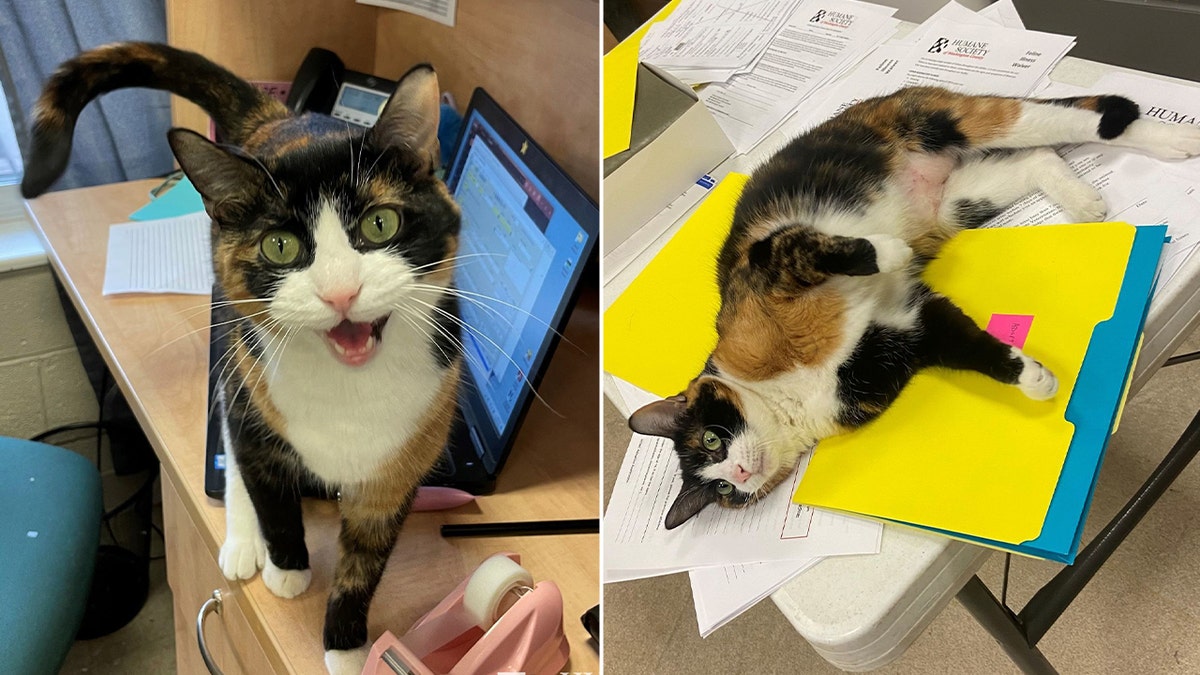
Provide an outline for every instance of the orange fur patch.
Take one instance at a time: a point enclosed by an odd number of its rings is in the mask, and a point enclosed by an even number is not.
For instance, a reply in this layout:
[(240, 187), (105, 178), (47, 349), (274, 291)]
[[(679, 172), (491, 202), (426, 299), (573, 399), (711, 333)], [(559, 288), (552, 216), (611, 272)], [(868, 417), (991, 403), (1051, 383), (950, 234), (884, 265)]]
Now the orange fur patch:
[(773, 293), (761, 296), (748, 291), (731, 303), (723, 305), (717, 320), (719, 339), (712, 356), (718, 368), (737, 377), (753, 381), (765, 380), (801, 366), (811, 366), (822, 363), (841, 342), (841, 319), (845, 309), (845, 299), (834, 291), (818, 288), (794, 297)]

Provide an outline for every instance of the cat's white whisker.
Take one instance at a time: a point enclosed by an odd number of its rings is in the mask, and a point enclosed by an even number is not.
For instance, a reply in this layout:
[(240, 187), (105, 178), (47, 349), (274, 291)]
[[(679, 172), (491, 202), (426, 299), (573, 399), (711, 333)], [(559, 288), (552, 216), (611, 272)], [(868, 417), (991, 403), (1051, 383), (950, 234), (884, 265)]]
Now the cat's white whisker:
[[(413, 300), (442, 315), (479, 337), (487, 341), (516, 368), (524, 374), (524, 371), (519, 364), (508, 355), (504, 348), (480, 330), (445, 310), (414, 297)], [(539, 401), (549, 410), (560, 418), (566, 419), (566, 416), (561, 413), (547, 402), (526, 377), (524, 382)]]
[(506, 254), (492, 253), (473, 253), (469, 254), (463, 254), (441, 259), (433, 262), (413, 267), (411, 271), (416, 272), (443, 264), (449, 262), (453, 262), (465, 259), (487, 257), (506, 258), (510, 257)]
[[(404, 312), (409, 316), (420, 320), (443, 336), (458, 348), (458, 352), (467, 360), (481, 370), (485, 369), (483, 364), (473, 355), (467, 350), (465, 345), (462, 341), (432, 319), (415, 308), (406, 306), (396, 305), (392, 305), (397, 309)], [(418, 331), (421, 331), (420, 327), (413, 324)]]
[[(410, 287), (434, 291), (456, 296), (465, 300), (473, 299), (494, 302), (525, 315), (552, 332), (564, 342), (570, 345), (582, 354), (587, 354), (586, 350), (570, 340), (544, 320), (521, 307), (492, 296), (480, 293), (454, 288), (441, 287), (425, 284), (413, 283)], [(495, 313), (500, 314), (495, 308), (491, 308)]]

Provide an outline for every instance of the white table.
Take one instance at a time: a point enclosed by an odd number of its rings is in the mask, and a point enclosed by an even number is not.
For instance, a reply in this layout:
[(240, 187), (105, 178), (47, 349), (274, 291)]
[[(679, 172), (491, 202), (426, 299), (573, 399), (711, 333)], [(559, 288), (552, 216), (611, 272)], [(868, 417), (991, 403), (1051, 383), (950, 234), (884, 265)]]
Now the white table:
[[(772, 599), (795, 629), (830, 663), (849, 672), (879, 668), (899, 658), (958, 592), (975, 576), (993, 550), (895, 525), (885, 525), (880, 554), (826, 559), (773, 594)], [(1145, 326), (1145, 339), (1129, 393), (1136, 393), (1200, 322), (1200, 255), (1192, 257), (1156, 296)], [(603, 295), (607, 308), (686, 221), (695, 207), (682, 213), (661, 235), (651, 241), (634, 241), (605, 258), (605, 270), (620, 269), (605, 279)], [(1088, 87), (1106, 73), (1126, 69), (1068, 57), (1052, 71), (1052, 80)], [(709, 173), (718, 180), (731, 172), (747, 173), (786, 139), (781, 130), (766, 138), (752, 153), (731, 158)], [(604, 376), (606, 395), (626, 417), (629, 413), (614, 387), (611, 376)], [(1018, 663), (1031, 672), (1037, 667)]]

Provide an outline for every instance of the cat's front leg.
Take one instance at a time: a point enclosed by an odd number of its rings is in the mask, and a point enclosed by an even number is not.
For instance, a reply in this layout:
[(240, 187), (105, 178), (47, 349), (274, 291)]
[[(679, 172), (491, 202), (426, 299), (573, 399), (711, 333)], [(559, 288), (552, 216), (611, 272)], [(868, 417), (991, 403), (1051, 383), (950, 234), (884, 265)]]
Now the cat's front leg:
[(788, 292), (798, 292), (824, 281), (832, 276), (864, 276), (902, 271), (907, 268), (913, 257), (913, 249), (901, 238), (885, 235), (870, 235), (862, 238), (829, 235), (802, 225), (796, 225), (779, 230), (749, 246), (746, 255), (750, 281), (764, 290), (773, 289)]
[(257, 517), (259, 528), (266, 543), (267, 555), (263, 567), (263, 581), (270, 591), (279, 597), (292, 598), (304, 592), (311, 582), (311, 572), (304, 534), (300, 495), (294, 481), (290, 479), (296, 468), (288, 465), (278, 454), (278, 447), (253, 446), (253, 450), (244, 453), (252, 456), (240, 466), (241, 477)]
[(1032, 400), (1048, 400), (1058, 392), (1058, 380), (1050, 370), (1017, 348), (1004, 343), (978, 326), (946, 297), (932, 293), (927, 289), (926, 299), (920, 310), (921, 339), (918, 345), (918, 359), (922, 366), (939, 366), (956, 369), (977, 371), (1000, 382), (1016, 386)]
[(260, 530), (257, 516), (240, 474), (234, 454), (227, 451), (225, 498), (226, 520), (226, 534), (219, 553), (218, 562), (224, 576), (229, 580), (250, 579), (261, 569), (266, 559), (266, 544)]
[(356, 675), (362, 671), (369, 651), (367, 620), (369, 607), (401, 528), (415, 498), (416, 485), (404, 493), (388, 490), (377, 483), (343, 491), (341, 501), (342, 525), (339, 537), (340, 557), (336, 567), (326, 613), (324, 631), (325, 663), (330, 675)]

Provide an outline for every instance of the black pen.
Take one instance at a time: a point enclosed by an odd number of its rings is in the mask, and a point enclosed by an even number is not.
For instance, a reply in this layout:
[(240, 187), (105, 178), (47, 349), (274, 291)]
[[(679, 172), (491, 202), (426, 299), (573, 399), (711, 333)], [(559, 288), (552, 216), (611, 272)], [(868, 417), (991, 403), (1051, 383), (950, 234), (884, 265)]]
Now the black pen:
[(599, 532), (599, 519), (569, 519), (561, 520), (506, 522), (455, 524), (445, 524), (441, 526), (442, 537), (487, 536), (553, 535), (564, 534), (586, 534)]

